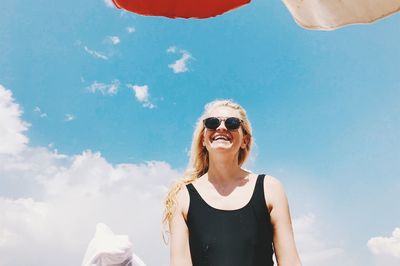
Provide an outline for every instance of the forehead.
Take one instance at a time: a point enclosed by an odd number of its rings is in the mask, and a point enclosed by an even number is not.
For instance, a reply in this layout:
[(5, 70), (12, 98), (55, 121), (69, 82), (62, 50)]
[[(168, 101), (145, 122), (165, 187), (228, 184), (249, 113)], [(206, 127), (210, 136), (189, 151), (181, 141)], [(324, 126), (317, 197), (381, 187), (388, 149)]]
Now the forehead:
[(208, 111), (207, 116), (220, 117), (236, 117), (240, 118), (240, 114), (238, 110), (227, 106), (217, 106)]

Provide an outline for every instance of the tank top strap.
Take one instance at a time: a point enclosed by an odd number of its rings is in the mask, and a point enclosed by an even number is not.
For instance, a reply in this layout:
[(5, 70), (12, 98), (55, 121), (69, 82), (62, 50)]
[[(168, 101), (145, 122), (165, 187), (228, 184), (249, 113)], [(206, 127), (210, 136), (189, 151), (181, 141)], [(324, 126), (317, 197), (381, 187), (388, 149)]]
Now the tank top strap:
[(257, 178), (255, 187), (254, 196), (257, 201), (263, 200), (265, 204), (264, 187), (264, 180), (266, 175), (264, 174), (259, 174)]
[(195, 188), (192, 183), (190, 183), (186, 185), (186, 187), (189, 193), (190, 201), (192, 204), (193, 206), (193, 202), (196, 200), (197, 201), (201, 201), (201, 197), (197, 190)]
[(187, 186), (186, 187), (189, 192), (190, 193), (192, 189), (193, 185), (190, 183), (185, 185)]
[(188, 217), (188, 221), (190, 220), (190, 216), (191, 218), (193, 212), (199, 213), (203, 213), (207, 208), (204, 208), (206, 205), (204, 201), (201, 196), (193, 185), (194, 184), (190, 183), (186, 185), (187, 191), (188, 189), (190, 204), (189, 202)]
[(266, 175), (264, 174), (260, 174), (257, 178), (256, 184), (252, 201), (251, 205), (257, 218), (257, 219), (260, 223), (264, 223), (266, 224), (270, 223), (270, 216), (268, 208), (266, 202), (266, 200), (264, 192), (264, 180)]
[(187, 191), (188, 189), (189, 194), (191, 197), (196, 194), (197, 194), (197, 191), (194, 187), (192, 183), (190, 183), (186, 185)]

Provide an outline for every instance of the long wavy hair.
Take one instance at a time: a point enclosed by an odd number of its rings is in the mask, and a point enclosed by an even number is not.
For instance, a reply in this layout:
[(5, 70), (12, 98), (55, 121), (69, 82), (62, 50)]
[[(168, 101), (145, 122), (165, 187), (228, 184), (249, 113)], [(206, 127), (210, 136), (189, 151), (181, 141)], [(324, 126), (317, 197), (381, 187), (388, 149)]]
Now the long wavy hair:
[(209, 157), (207, 149), (203, 145), (203, 135), (205, 128), (202, 120), (205, 119), (212, 110), (218, 107), (228, 107), (238, 111), (240, 116), (243, 121), (241, 125), (244, 136), (248, 140), (245, 148), (240, 148), (238, 155), (238, 163), (240, 167), (249, 156), (251, 148), (253, 142), (251, 126), (244, 108), (238, 104), (231, 100), (215, 100), (205, 105), (203, 113), (197, 121), (193, 135), (190, 153), (190, 161), (182, 179), (175, 183), (170, 189), (165, 201), (165, 208), (163, 218), (163, 225), (166, 225), (170, 223), (174, 209), (176, 206), (176, 197), (178, 193), (183, 186), (193, 182), (198, 178), (207, 173), (209, 165)]

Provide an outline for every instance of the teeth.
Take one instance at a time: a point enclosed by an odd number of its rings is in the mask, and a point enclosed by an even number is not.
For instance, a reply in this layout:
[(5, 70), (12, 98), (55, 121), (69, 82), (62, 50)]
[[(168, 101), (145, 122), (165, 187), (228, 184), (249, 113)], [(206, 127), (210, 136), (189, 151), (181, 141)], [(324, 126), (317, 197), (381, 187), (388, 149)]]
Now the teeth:
[(229, 140), (227, 137), (223, 136), (218, 136), (213, 139), (214, 140), (219, 140), (220, 139), (225, 140)]

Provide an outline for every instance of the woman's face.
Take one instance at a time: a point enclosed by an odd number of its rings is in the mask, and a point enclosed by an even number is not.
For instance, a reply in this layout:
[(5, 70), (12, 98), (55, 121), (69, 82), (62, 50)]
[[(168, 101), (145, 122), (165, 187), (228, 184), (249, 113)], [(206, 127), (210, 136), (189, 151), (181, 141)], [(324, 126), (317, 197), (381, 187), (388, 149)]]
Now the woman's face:
[[(203, 144), (207, 149), (209, 153), (216, 152), (229, 151), (233, 153), (237, 153), (240, 148), (245, 148), (247, 139), (244, 136), (242, 128), (240, 127), (236, 130), (228, 130), (225, 126), (225, 121), (223, 121), (216, 130), (212, 130), (205, 128), (203, 135)], [(240, 115), (238, 110), (224, 106), (220, 106), (222, 107), (217, 107), (211, 110), (206, 117), (216, 117), (224, 119), (230, 117), (235, 117), (241, 119)]]

